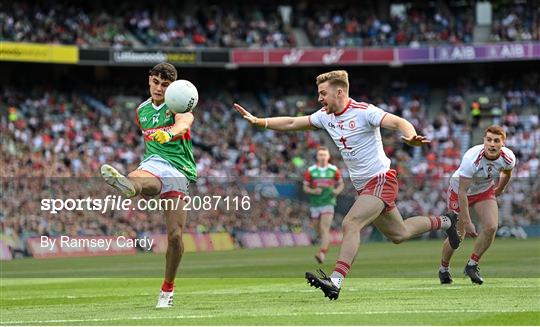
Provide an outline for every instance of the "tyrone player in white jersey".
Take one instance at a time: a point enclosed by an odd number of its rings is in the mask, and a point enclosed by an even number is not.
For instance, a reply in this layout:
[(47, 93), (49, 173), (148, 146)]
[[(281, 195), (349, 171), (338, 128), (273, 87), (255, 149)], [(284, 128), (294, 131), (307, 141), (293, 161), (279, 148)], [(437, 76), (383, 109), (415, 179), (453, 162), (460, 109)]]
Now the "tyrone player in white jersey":
[(335, 269), (329, 278), (319, 269), (320, 277), (307, 271), (306, 278), (311, 285), (321, 289), (326, 297), (334, 300), (338, 298), (342, 282), (349, 270), (356, 256), (360, 241), (360, 233), (362, 229), (372, 223), (387, 237), (397, 244), (428, 231), (440, 229), (446, 230), (451, 246), (456, 249), (461, 241), (457, 232), (457, 215), (453, 213), (441, 216), (417, 216), (404, 220), (395, 205), (398, 189), (396, 171), (390, 168), (390, 160), (384, 153), (380, 131), (380, 127), (400, 131), (403, 135), (400, 139), (412, 146), (419, 146), (430, 142), (422, 136), (417, 135), (413, 125), (404, 119), (384, 111), (376, 106), (349, 98), (349, 84), (347, 71), (339, 70), (322, 74), (317, 77), (318, 93), (318, 101), (322, 104), (323, 108), (309, 116), (260, 118), (255, 117), (240, 105), (234, 104), (235, 109), (248, 121), (254, 125), (280, 131), (304, 130), (317, 128), (326, 130), (335, 142), (348, 168), (352, 182), (358, 193), (358, 197), (342, 222), (343, 239)]
[[(473, 283), (482, 284), (483, 280), (479, 274), (478, 263), (483, 254), (487, 251), (494, 240), (498, 226), (498, 206), (495, 198), (503, 193), (511, 177), (512, 170), (517, 162), (514, 153), (503, 145), (507, 135), (500, 126), (494, 125), (485, 130), (484, 143), (470, 148), (464, 155), (460, 165), (451, 178), (447, 197), (448, 209), (458, 212), (459, 220), (458, 229), (463, 239), (467, 235), (477, 237), (472, 254), (465, 268), (464, 273), (469, 276)], [(449, 263), (454, 251), (445, 240), (442, 252), (441, 264), (439, 270), (439, 277), (442, 284), (451, 284), (452, 280), (449, 270)], [(470, 216), (469, 207), (473, 207), (478, 216), (482, 230), (478, 234)], [(499, 182), (495, 186), (495, 180), (499, 176)]]

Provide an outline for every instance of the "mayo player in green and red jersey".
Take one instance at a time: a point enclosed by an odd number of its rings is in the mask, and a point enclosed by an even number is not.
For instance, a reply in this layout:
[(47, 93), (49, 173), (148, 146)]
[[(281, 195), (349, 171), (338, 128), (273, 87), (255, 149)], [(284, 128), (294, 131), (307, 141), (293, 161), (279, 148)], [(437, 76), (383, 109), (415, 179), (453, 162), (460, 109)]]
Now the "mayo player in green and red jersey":
[(316, 158), (317, 163), (309, 167), (305, 174), (303, 189), (305, 193), (309, 194), (310, 206), (310, 214), (312, 219), (318, 219), (318, 226), (317, 230), (320, 238), (320, 251), (314, 256), (318, 263), (323, 264), (330, 242), (330, 229), (334, 214), (334, 208), (336, 204), (336, 196), (343, 191), (344, 185), (340, 170), (336, 166), (329, 164), (330, 156), (328, 148), (320, 146), (317, 151)]
[(172, 306), (176, 273), (184, 250), (182, 235), (188, 213), (182, 209), (185, 205), (184, 196), (188, 195), (188, 189), (190, 182), (195, 182), (197, 176), (190, 135), (190, 131), (194, 118), (191, 112), (176, 114), (170, 111), (164, 101), (164, 95), (168, 86), (177, 79), (177, 72), (175, 67), (168, 63), (161, 63), (150, 69), (148, 81), (151, 97), (138, 106), (135, 113), (135, 121), (140, 128), (144, 137), (146, 151), (143, 160), (136, 170), (129, 173), (126, 178), (113, 167), (107, 164), (101, 166), (101, 173), (107, 183), (128, 197), (133, 197), (137, 195), (150, 196), (160, 195), (160, 198), (173, 198), (180, 202), (177, 208), (165, 208), (164, 213), (168, 237), (168, 244), (166, 256), (165, 276), (156, 308), (167, 308)]

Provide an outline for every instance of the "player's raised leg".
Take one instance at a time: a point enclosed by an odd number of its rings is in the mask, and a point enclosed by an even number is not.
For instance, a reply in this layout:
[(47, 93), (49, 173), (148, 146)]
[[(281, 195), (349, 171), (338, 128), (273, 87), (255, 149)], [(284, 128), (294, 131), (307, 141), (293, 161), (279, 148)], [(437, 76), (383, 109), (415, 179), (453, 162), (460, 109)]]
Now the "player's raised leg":
[(380, 199), (371, 195), (360, 195), (356, 200), (342, 222), (343, 238), (336, 266), (330, 277), (326, 276), (323, 271), (319, 269), (320, 277), (310, 272), (306, 272), (306, 278), (311, 285), (322, 290), (327, 298), (334, 299), (338, 298), (341, 285), (343, 280), (346, 276), (356, 256), (360, 242), (360, 233), (362, 229), (372, 223), (380, 214), (384, 208), (384, 202)]
[[(461, 240), (457, 231), (457, 215), (454, 213), (449, 213), (439, 216), (415, 216), (404, 220), (396, 207), (391, 210), (384, 213), (374, 221), (374, 225), (387, 237), (394, 243), (398, 244), (404, 241), (426, 232), (441, 229), (446, 231), (448, 238), (452, 240), (453, 244), (459, 245)], [(450, 245), (447, 240), (448, 248), (453, 249)]]
[(380, 215), (381, 216), (374, 221), (374, 225), (387, 237), (394, 243), (397, 244), (429, 231), (439, 230), (440, 229), (445, 230), (452, 242), (459, 244), (460, 242), (456, 227), (457, 223), (457, 215), (453, 213), (448, 213), (444, 215), (436, 216), (416, 216), (408, 218), (404, 220), (397, 208), (393, 208), (393, 209)]
[(330, 231), (331, 225), (333, 218), (333, 213), (321, 213), (319, 221), (319, 228), (318, 228), (320, 240), (320, 248), (318, 252), (315, 257), (318, 262), (322, 264), (324, 262), (330, 243)]
[(497, 202), (493, 199), (481, 201), (474, 204), (473, 207), (477, 213), (481, 226), (481, 230), (474, 244), (474, 250), (464, 270), (465, 274), (469, 276), (472, 282), (478, 284), (483, 284), (483, 279), (479, 273), (478, 263), (483, 254), (487, 251), (493, 242), (498, 228), (498, 207)]
[(161, 187), (161, 182), (155, 175), (143, 170), (138, 169), (132, 172), (126, 177), (120, 173), (112, 165), (104, 164), (101, 168), (101, 174), (107, 184), (108, 184), (122, 193), (125, 197), (132, 197), (140, 194), (149, 196), (159, 194)]
[(453, 241), (452, 242), (459, 245), (459, 238), (456, 231), (457, 215), (453, 213), (448, 213), (444, 215), (437, 216), (433, 215), (429, 216), (416, 216), (408, 218), (404, 220), (396, 207), (390, 211), (383, 214), (379, 219), (375, 220), (374, 225), (386, 236), (394, 243), (397, 244), (429, 231), (439, 230), (440, 229), (445, 230)]
[(162, 184), (161, 179), (154, 174), (148, 171), (140, 169), (137, 169), (129, 174), (128, 178), (132, 183), (136, 191), (136, 193), (145, 196), (152, 196), (156, 195), (160, 193), (162, 188)]
[(156, 308), (168, 308), (173, 305), (174, 283), (178, 267), (183, 256), (184, 248), (182, 237), (187, 216), (187, 212), (183, 210), (186, 202), (177, 197), (174, 201), (179, 201), (178, 205), (178, 209), (169, 209), (165, 210), (165, 219), (167, 231), (167, 236), (168, 244), (166, 254), (165, 276), (157, 303)]
[(126, 177), (120, 173), (117, 169), (112, 166), (108, 164), (101, 165), (100, 171), (101, 175), (108, 184), (119, 191), (125, 196), (130, 198), (138, 194), (136, 189), (132, 182)]

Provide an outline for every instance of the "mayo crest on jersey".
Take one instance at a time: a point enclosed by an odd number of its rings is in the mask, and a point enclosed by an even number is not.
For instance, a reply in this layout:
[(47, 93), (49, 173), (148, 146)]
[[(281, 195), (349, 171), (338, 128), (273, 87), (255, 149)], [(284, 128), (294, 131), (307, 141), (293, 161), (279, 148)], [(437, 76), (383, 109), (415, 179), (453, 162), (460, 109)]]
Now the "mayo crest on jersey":
[(380, 129), (380, 125), (382, 120), (386, 114), (382, 109), (370, 104), (349, 99), (347, 105), (344, 110), (339, 113), (333, 114), (327, 114), (325, 109), (321, 109), (309, 116), (310, 124), (316, 127), (327, 131), (340, 151), (344, 161), (347, 166), (353, 186), (358, 190), (362, 189), (371, 178), (379, 174), (389, 170), (391, 161), (384, 152)]
[(459, 177), (472, 178), (472, 182), (466, 195), (475, 195), (486, 191), (493, 186), (496, 178), (498, 178), (500, 171), (505, 170), (511, 170), (515, 167), (516, 161), (514, 153), (506, 147), (502, 147), (499, 153), (499, 157), (494, 160), (487, 159), (484, 155), (484, 145), (480, 144), (473, 147), (466, 151), (463, 157), (459, 168), (453, 174), (450, 181), (450, 189), (457, 193), (459, 189)]

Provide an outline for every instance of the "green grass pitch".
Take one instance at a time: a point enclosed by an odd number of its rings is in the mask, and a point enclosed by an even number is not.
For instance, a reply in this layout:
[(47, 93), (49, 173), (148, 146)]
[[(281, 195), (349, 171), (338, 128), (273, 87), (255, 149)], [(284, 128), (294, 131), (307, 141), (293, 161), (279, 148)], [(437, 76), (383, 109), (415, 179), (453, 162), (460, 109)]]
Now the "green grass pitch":
[[(464, 243), (452, 262), (454, 281), (453, 285), (439, 285), (437, 274), (441, 241), (413, 241), (398, 245), (387, 243), (371, 243), (363, 245), (338, 300), (330, 302), (319, 290), (308, 287), (303, 277), (304, 272), (316, 270), (313, 247), (245, 250), (186, 254), (176, 283), (175, 308), (158, 310), (154, 308), (162, 278), (164, 256), (151, 254), (114, 257), (100, 257), (42, 260), (25, 259), (1, 263), (0, 325), (366, 325), (540, 325), (540, 240), (504, 240), (498, 239), (482, 260), (480, 270), (486, 282), (481, 286), (473, 285), (461, 273), (472, 248), (471, 240)], [(337, 254), (337, 248), (331, 248), (325, 270), (331, 270)]]

